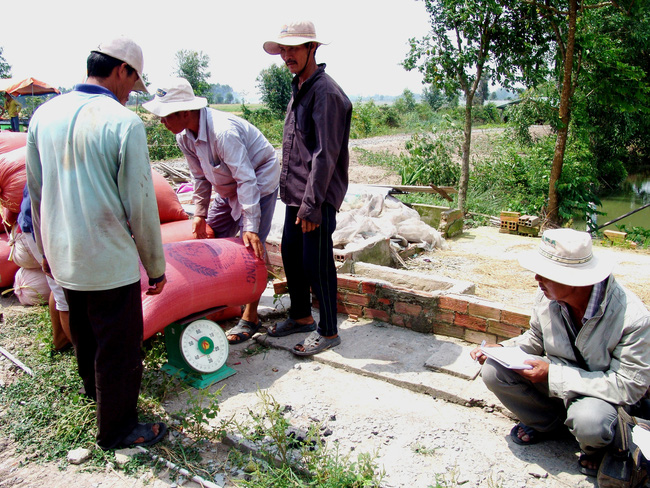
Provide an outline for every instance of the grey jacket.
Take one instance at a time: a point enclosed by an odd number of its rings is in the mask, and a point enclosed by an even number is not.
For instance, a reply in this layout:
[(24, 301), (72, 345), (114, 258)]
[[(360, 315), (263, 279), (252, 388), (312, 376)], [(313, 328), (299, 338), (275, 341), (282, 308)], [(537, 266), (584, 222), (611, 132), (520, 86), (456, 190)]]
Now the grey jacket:
[(321, 224), (321, 204), (328, 203), (338, 210), (345, 196), (348, 185), (348, 175), (349, 155), (348, 144), (352, 111), (352, 104), (343, 91), (330, 76), (325, 73), (325, 65), (321, 64), (313, 75), (298, 89), (296, 76), (293, 82), (293, 94), (288, 106), (285, 120), (282, 151), (283, 157), (280, 181), (280, 197), (286, 205), (299, 207), (298, 217), (317, 224)]
[(590, 371), (585, 371), (578, 366), (562, 316), (559, 304), (546, 298), (540, 290), (535, 300), (529, 330), (522, 335), (504, 342), (505, 346), (519, 345), (524, 351), (537, 356), (545, 356), (550, 363), (548, 379), (550, 396), (563, 399), (566, 405), (574, 397), (587, 396), (598, 398), (615, 405), (633, 405), (645, 395), (650, 385), (650, 313), (640, 299), (617, 283), (614, 277), (610, 275), (604, 298), (597, 313), (583, 325), (576, 338), (576, 345)]

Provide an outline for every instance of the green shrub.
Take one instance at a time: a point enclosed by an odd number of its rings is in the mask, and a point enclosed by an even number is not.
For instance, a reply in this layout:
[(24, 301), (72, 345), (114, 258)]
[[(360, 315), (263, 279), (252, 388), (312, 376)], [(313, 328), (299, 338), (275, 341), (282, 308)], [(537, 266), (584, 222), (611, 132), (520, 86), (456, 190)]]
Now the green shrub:
[(160, 122), (158, 118), (152, 119), (144, 119), (145, 128), (147, 136), (147, 141), (150, 159), (154, 161), (173, 159), (183, 157), (183, 154), (177, 144), (175, 135), (171, 132)]
[(401, 155), (398, 171), (401, 177), (403, 185), (446, 185), (453, 186), (458, 183), (460, 176), (460, 166), (452, 160), (452, 155), (459, 152), (461, 134), (458, 127), (447, 119), (438, 126), (434, 135), (415, 133), (405, 146), (409, 155)]

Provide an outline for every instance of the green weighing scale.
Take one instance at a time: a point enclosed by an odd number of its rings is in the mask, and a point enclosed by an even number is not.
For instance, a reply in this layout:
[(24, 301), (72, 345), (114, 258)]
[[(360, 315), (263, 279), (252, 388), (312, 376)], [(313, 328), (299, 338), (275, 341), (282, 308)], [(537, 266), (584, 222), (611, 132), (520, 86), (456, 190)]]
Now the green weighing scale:
[(204, 318), (208, 315), (225, 307), (218, 308), (192, 315), (167, 326), (164, 331), (168, 362), (162, 366), (162, 370), (173, 376), (177, 376), (184, 382), (197, 389), (203, 389), (230, 376), (234, 375), (236, 371), (225, 364), (229, 353), (229, 345), (226, 334), (218, 324)]

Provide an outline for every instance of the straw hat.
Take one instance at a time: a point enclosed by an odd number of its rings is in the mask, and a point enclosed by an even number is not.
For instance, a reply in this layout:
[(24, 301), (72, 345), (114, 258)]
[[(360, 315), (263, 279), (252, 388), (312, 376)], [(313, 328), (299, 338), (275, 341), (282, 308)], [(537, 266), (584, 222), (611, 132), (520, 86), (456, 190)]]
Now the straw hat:
[(573, 229), (562, 228), (558, 229), (546, 230), (543, 234), (538, 250), (524, 253), (518, 258), (521, 266), (552, 281), (570, 286), (588, 286), (601, 282), (611, 274), (615, 263), (609, 256), (595, 256), (592, 251), (592, 243), (591, 236), (586, 232), (577, 231)]
[(280, 54), (280, 46), (296, 46), (311, 42), (319, 44), (327, 44), (329, 43), (318, 39), (316, 33), (314, 25), (311, 21), (298, 21), (283, 25), (279, 34), (275, 40), (266, 41), (263, 45), (263, 49), (269, 54), (276, 55)]
[(190, 84), (186, 79), (178, 77), (172, 79), (156, 90), (154, 99), (142, 105), (145, 109), (160, 117), (165, 117), (172, 113), (189, 110), (197, 110), (207, 106), (207, 99), (203, 97), (196, 97)]
[(122, 36), (102, 43), (92, 52), (98, 52), (110, 56), (131, 66), (137, 73), (138, 79), (133, 88), (134, 91), (141, 91), (148, 93), (142, 76), (143, 72), (144, 61), (142, 51), (139, 45), (127, 37)]

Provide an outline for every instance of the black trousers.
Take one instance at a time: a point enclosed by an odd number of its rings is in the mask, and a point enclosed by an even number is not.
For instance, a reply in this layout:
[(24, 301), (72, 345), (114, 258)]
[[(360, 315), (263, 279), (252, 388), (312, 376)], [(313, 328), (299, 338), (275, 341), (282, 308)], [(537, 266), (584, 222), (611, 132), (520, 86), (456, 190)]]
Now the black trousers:
[(105, 449), (115, 448), (134, 429), (138, 422), (137, 405), (143, 370), (141, 351), (143, 332), (142, 304), (140, 282), (118, 288), (99, 291), (77, 291), (63, 288), (68, 303), (71, 338), (77, 359), (79, 372), (87, 394), (97, 402), (98, 445)]
[(322, 224), (313, 231), (303, 233), (300, 225), (295, 224), (299, 207), (286, 206), (281, 251), (291, 303), (289, 316), (295, 320), (311, 316), (311, 303), (310, 286), (319, 303), (320, 309), (320, 320), (317, 331), (324, 336), (332, 336), (337, 334), (337, 279), (333, 253), (332, 235), (336, 227), (336, 210), (331, 204), (322, 204)]

